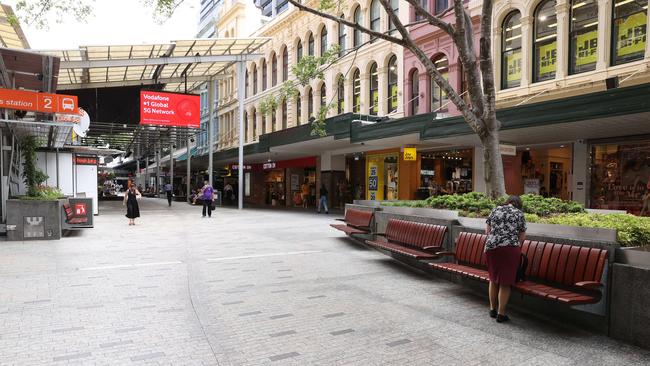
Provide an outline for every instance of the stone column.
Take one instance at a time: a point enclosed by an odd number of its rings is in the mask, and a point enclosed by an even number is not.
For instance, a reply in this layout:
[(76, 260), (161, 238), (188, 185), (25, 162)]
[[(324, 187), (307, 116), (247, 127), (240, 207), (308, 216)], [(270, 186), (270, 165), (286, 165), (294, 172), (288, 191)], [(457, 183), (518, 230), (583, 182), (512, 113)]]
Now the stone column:
[(377, 116), (384, 116), (388, 114), (388, 95), (387, 91), (388, 85), (388, 67), (378, 67), (378, 97)]
[(522, 46), (521, 50), (522, 54), (521, 60), (522, 64), (521, 73), (521, 86), (526, 86), (530, 85), (532, 78), (532, 68), (534, 48), (533, 41), (534, 36), (532, 23), (534, 18), (530, 16), (521, 16), (522, 34)]
[(597, 59), (596, 70), (603, 71), (610, 65), (610, 54), (611, 46), (610, 48), (612, 29), (611, 19), (612, 13), (612, 5), (611, 0), (598, 0), (598, 28)]
[(588, 162), (589, 152), (587, 143), (582, 139), (574, 142), (573, 147), (573, 159), (572, 190), (572, 195), (571, 199), (586, 205), (587, 201), (587, 192)]
[(556, 47), (557, 51), (556, 68), (556, 73), (555, 80), (563, 79), (567, 76), (569, 57), (568, 51), (569, 49), (568, 41), (570, 14), (568, 0), (558, 1), (556, 6), (557, 18), (557, 26)]

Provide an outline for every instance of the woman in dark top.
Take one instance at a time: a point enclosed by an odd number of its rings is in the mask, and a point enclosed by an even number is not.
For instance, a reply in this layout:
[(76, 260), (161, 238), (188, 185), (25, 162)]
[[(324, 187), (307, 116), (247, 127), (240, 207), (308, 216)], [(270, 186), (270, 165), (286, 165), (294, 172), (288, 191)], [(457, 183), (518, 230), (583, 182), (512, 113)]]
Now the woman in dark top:
[(489, 283), (490, 315), (499, 323), (509, 320), (505, 312), (510, 295), (511, 286), (515, 284), (517, 270), (520, 262), (521, 244), (525, 238), (526, 224), (522, 208), (522, 200), (517, 196), (510, 196), (504, 205), (496, 207), (488, 217), (486, 232), (488, 236), (485, 247), (490, 282)]
[(324, 184), (323, 184), (320, 189), (320, 197), (318, 205), (318, 213), (322, 212), (320, 211), (322, 207), (327, 215), (328, 213), (327, 198), (328, 192)]
[(135, 225), (135, 218), (140, 217), (138, 199), (141, 195), (141, 194), (134, 185), (131, 185), (125, 194), (123, 204), (127, 206), (127, 212), (126, 217), (129, 218), (129, 225)]

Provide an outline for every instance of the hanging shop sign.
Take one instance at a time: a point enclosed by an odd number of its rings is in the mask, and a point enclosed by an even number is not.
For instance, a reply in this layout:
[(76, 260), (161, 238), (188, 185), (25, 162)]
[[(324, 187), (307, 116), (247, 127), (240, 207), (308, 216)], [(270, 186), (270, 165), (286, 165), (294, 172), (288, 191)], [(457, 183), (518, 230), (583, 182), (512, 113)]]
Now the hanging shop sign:
[(9, 89), (0, 89), (0, 108), (48, 113), (78, 114), (78, 101), (77, 96), (45, 93), (34, 92), (30, 91)]
[(140, 98), (140, 124), (151, 125), (169, 126), (191, 128), (200, 128), (200, 97), (196, 95), (173, 93), (169, 93), (154, 91), (141, 91)]
[(417, 149), (414, 147), (405, 147), (404, 149), (403, 156), (405, 161), (416, 161), (417, 159)]
[(499, 147), (501, 155), (512, 156), (516, 156), (516, 146), (514, 145), (504, 144), (500, 144)]
[(78, 165), (98, 165), (99, 161), (98, 157), (94, 156), (75, 156), (75, 164)]

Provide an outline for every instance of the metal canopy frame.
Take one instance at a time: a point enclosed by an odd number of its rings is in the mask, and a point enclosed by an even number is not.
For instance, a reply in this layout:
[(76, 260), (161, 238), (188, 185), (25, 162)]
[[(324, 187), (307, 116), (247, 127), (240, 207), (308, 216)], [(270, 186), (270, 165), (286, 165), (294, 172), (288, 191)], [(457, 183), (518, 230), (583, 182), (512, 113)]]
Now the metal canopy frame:
[(70, 141), (72, 129), (75, 124), (66, 122), (55, 122), (22, 120), (0, 119), (0, 123), (4, 124), (9, 127), (14, 135), (20, 139), (32, 136), (36, 138), (42, 146), (50, 148), (61, 148)]

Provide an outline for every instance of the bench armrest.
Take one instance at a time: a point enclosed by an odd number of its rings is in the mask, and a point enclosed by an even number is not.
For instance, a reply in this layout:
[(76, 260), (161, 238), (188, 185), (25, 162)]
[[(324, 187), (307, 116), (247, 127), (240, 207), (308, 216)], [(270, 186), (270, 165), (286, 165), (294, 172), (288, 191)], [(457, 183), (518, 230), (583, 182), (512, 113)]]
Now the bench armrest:
[[(442, 247), (438, 246), (426, 246), (421, 248), (424, 250), (439, 250), (443, 249)], [(441, 252), (435, 252), (435, 254), (439, 254)]]
[(455, 252), (445, 251), (441, 251), (434, 254), (441, 256), (450, 256), (455, 257)]
[(337, 218), (334, 220), (339, 221), (346, 222), (345, 219), (341, 218)]
[(586, 289), (598, 289), (603, 286), (602, 283), (593, 281), (582, 281), (574, 284), (575, 286)]

